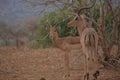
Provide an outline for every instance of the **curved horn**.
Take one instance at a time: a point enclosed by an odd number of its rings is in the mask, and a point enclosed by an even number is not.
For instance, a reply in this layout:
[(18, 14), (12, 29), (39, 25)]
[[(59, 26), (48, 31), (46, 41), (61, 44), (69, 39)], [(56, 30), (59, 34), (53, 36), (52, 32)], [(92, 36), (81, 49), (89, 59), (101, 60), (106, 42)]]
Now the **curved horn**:
[(97, 0), (94, 0), (93, 4), (92, 4), (88, 7), (83, 7), (78, 10), (77, 14), (79, 15), (81, 11), (85, 9), (89, 9), (93, 7), (95, 5), (96, 1)]

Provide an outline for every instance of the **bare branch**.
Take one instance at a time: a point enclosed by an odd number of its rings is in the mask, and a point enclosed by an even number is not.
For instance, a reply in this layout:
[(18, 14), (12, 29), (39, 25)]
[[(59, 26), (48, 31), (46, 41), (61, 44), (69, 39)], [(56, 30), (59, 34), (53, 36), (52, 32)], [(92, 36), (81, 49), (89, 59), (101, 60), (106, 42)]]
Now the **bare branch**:
[(113, 17), (113, 25), (112, 34), (109, 46), (109, 49), (110, 51), (114, 43), (117, 38), (117, 32), (118, 24), (118, 20), (116, 16), (115, 18), (115, 11), (113, 10), (112, 3), (111, 4), (110, 0), (105, 0), (105, 1), (107, 4), (110, 10)]
[(95, 5), (96, 1), (97, 0), (94, 0), (93, 4), (92, 4), (88, 7), (83, 7), (79, 9), (77, 14), (79, 15), (81, 11), (85, 9), (89, 9), (93, 7)]

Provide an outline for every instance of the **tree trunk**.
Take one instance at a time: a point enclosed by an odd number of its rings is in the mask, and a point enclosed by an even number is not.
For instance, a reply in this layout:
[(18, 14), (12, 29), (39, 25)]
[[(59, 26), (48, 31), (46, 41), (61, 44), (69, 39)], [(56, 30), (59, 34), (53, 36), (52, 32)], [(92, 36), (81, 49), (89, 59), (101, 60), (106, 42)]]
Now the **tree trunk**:
[(105, 61), (106, 60), (108, 59), (110, 55), (109, 54), (108, 45), (107, 38), (105, 34), (105, 12), (104, 7), (105, 7), (103, 3), (101, 1), (100, 4), (101, 5), (100, 8), (100, 17), (99, 22), (100, 26), (99, 29), (101, 33), (102, 39), (101, 40), (102, 46), (104, 57)]
[(19, 48), (19, 39), (17, 37), (16, 42), (16, 47)]
[(5, 40), (5, 46), (8, 46), (9, 44), (8, 40)]
[(118, 28), (118, 37), (117, 35), (118, 39), (118, 51), (117, 56), (119, 56), (120, 58), (120, 25)]

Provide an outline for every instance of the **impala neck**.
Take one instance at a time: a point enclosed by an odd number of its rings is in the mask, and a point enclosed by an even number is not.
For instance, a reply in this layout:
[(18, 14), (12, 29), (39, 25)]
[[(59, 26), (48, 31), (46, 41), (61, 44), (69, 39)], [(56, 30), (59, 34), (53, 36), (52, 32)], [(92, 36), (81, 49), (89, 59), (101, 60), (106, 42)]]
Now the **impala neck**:
[(87, 28), (86, 21), (83, 16), (82, 18), (82, 22), (80, 21), (79, 20), (77, 28), (80, 35), (81, 33), (82, 35), (82, 31), (83, 32), (85, 28)]
[(55, 32), (52, 36), (52, 41), (54, 44), (55, 45), (58, 38), (58, 34)]

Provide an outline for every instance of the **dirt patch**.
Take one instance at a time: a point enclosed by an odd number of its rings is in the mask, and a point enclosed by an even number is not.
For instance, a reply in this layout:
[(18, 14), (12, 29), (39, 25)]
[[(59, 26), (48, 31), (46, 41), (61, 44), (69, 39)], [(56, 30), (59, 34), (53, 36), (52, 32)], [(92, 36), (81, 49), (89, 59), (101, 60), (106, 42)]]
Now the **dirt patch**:
[[(68, 78), (65, 77), (66, 73), (65, 58), (65, 52), (62, 51), (56, 48), (38, 49), (33, 49), (25, 48), (17, 49), (13, 47), (3, 47), (1, 48), (0, 49), (0, 80), (69, 80), (67, 79), (74, 80), (82, 80), (83, 76), (83, 58), (82, 51), (80, 50), (76, 51), (72, 51), (68, 53), (70, 57), (69, 59), (70, 61), (69, 65), (72, 70), (70, 70), (70, 77)], [(106, 69), (101, 70), (100, 77), (99, 75), (98, 80), (120, 80), (120, 77), (119, 72), (111, 70), (112, 69), (108, 69), (104, 68)]]

